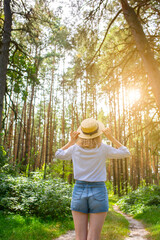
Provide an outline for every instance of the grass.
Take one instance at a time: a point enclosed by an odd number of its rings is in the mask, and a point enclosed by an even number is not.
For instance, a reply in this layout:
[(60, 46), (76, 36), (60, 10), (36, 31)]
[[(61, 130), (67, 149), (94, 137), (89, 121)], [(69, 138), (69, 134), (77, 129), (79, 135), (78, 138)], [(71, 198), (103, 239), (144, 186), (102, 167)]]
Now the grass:
[(149, 239), (155, 240), (159, 240), (160, 238), (160, 207), (153, 206), (140, 213), (135, 215), (134, 218), (139, 219), (137, 220), (142, 220), (142, 221), (145, 225), (146, 229), (150, 232), (151, 239), (149, 236)]
[[(38, 239), (45, 240), (50, 240), (55, 238), (65, 233), (69, 230), (74, 229), (74, 225), (72, 219), (68, 219), (61, 222), (57, 222), (52, 220), (43, 220), (39, 218), (35, 217), (24, 217), (17, 214), (12, 214), (6, 215), (0, 212), (0, 240), (40, 240)], [(110, 210), (108, 214), (102, 230), (101, 240), (106, 240), (104, 239), (113, 240), (122, 240), (127, 235), (128, 231), (128, 223), (126, 219), (121, 215), (117, 213), (113, 210), (113, 206), (117, 200), (115, 196), (110, 196)]]
[(34, 217), (25, 217), (18, 215), (11, 214), (9, 215), (4, 215), (1, 211), (0, 213), (0, 240), (40, 240), (38, 239), (45, 240), (50, 240), (59, 236), (67, 231), (71, 229), (74, 229), (74, 225), (72, 220), (68, 219), (61, 222), (57, 222), (50, 220), (44, 220)]
[(106, 240), (104, 239), (113, 240), (123, 240), (125, 236), (127, 236), (129, 232), (129, 224), (125, 217), (118, 213), (117, 213), (113, 210), (113, 206), (117, 201), (118, 200), (116, 196), (110, 195), (109, 198), (109, 204), (110, 206), (109, 211), (104, 224), (103, 227), (101, 236), (101, 240)]
[[(3, 214), (3, 212), (0, 212), (0, 240), (40, 240), (38, 239), (45, 240), (50, 240), (55, 238), (65, 233), (69, 230), (74, 229), (74, 225), (72, 219), (68, 219), (61, 222), (57, 222), (52, 220), (43, 220), (39, 218), (33, 217), (25, 217), (18, 215), (13, 214), (7, 215)], [(128, 226), (128, 221), (120, 214), (116, 213), (113, 209), (113, 205), (116, 203), (117, 199), (115, 196), (110, 196), (109, 199), (110, 206), (110, 210), (108, 214), (102, 230), (101, 240), (109, 239), (107, 240), (122, 240), (129, 233)]]

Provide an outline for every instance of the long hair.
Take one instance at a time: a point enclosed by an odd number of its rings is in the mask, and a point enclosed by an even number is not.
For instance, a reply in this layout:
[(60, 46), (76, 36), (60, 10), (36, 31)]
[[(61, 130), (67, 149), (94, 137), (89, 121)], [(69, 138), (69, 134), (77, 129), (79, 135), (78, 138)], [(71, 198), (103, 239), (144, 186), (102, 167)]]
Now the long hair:
[(91, 139), (87, 139), (81, 138), (79, 137), (77, 142), (77, 146), (78, 145), (83, 148), (87, 148), (90, 149), (98, 147), (100, 147), (102, 141), (101, 136), (98, 136), (98, 137)]

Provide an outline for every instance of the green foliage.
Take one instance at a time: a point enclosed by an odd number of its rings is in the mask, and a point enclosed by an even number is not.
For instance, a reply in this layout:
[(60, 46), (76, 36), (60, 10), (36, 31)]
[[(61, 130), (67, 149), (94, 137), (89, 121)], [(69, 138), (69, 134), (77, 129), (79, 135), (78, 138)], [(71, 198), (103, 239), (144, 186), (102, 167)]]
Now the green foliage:
[(5, 151), (3, 146), (0, 146), (0, 169), (4, 166), (7, 159), (6, 152), (7, 151)]
[(36, 69), (37, 71), (35, 64), (33, 63), (33, 59), (26, 57), (28, 56), (19, 51), (17, 51), (12, 53), (14, 54), (10, 56), (10, 66), (7, 73), (8, 79), (9, 81), (8, 86), (8, 90), (9, 92), (13, 90), (17, 94), (22, 94), (22, 99), (24, 100), (27, 98), (28, 94), (28, 93), (26, 90), (26, 80), (28, 85), (29, 83), (30, 85), (35, 84), (35, 85), (39, 83), (39, 81), (36, 76)]
[(63, 221), (59, 222), (58, 222), (54, 220), (46, 220), (35, 217), (28, 217), (21, 216), (17, 214), (12, 214), (6, 215), (2, 212), (0, 212), (0, 239), (3, 240), (22, 240), (20, 239), (27, 240), (40, 240), (38, 239), (45, 240), (51, 240), (58, 237), (59, 236), (69, 230), (74, 228), (73, 221), (69, 219), (64, 219)]
[(20, 166), (20, 163), (16, 165), (16, 164), (14, 165), (10, 163), (10, 159), (7, 154), (7, 153), (2, 145), (1, 147), (0, 145), (0, 173), (6, 174), (17, 175), (17, 174), (19, 170), (18, 170)]
[(146, 209), (146, 210), (142, 212), (144, 213), (140, 213), (135, 216), (137, 220), (138, 219), (143, 220), (145, 223), (147, 227), (147, 228), (151, 233), (152, 240), (159, 240), (160, 238), (160, 207), (155, 206), (151, 206), (151, 207)]
[(160, 220), (159, 222), (160, 216), (160, 187), (158, 186), (149, 186), (147, 187), (142, 187), (133, 192), (119, 200), (118, 204), (119, 204), (122, 210), (128, 213), (133, 214), (136, 219), (138, 219), (142, 220), (149, 231), (153, 240), (159, 240), (160, 238)]
[(126, 196), (121, 199), (118, 203), (123, 211), (134, 215), (137, 214), (141, 213), (148, 209), (152, 206), (156, 207), (160, 207), (160, 187), (155, 185), (152, 186), (140, 187), (136, 190), (132, 192)]
[(0, 190), (1, 188), (0, 197), (0, 210), (8, 212), (16, 213), (27, 216), (28, 215), (34, 215), (43, 218), (51, 218), (58, 219), (70, 216), (71, 213), (70, 208), (70, 204), (72, 191), (72, 187), (66, 183), (61, 180), (57, 179), (51, 180), (53, 179), (47, 180), (37, 179), (35, 176), (31, 178), (6, 176), (3, 174), (1, 174), (0, 179)]

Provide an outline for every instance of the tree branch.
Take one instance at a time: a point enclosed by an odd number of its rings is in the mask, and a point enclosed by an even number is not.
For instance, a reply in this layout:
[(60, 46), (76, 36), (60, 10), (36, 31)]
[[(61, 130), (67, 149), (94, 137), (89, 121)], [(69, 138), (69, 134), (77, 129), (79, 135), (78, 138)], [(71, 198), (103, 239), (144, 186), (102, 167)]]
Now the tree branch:
[(155, 112), (151, 120), (147, 125), (136, 131), (129, 134), (125, 139), (125, 145), (126, 145), (129, 138), (131, 136), (138, 133), (139, 132), (145, 129), (151, 125), (152, 123), (156, 123), (158, 126), (159, 122), (158, 123), (156, 122), (152, 122), (153, 119), (157, 113), (158, 112)]
[(111, 26), (122, 11), (122, 10), (121, 8), (112, 20), (108, 26), (108, 27), (105, 34), (103, 39), (98, 49), (95, 53), (94, 55), (88, 64), (87, 63), (86, 70), (88, 68), (96, 56), (100, 50), (106, 38)]
[[(16, 48), (15, 52), (18, 50), (24, 54), (26, 56), (28, 56), (28, 54), (22, 50), (21, 46), (15, 41), (13, 40), (11, 40), (11, 44), (12, 42), (16, 47)], [(14, 54), (15, 54), (15, 53), (14, 53)]]
[(10, 94), (7, 92), (6, 93), (8, 96), (12, 104), (12, 106), (10, 105), (8, 106), (12, 109), (13, 113), (14, 111), (15, 119), (17, 119), (17, 116), (16, 107), (12, 99), (11, 98)]

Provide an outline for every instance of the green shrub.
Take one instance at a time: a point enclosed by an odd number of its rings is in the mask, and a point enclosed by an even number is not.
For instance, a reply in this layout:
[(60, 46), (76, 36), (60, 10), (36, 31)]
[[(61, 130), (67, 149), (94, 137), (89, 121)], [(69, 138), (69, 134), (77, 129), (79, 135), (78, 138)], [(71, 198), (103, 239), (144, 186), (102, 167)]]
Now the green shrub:
[(7, 158), (6, 153), (3, 146), (0, 145), (0, 169), (5, 165)]
[(72, 187), (68, 184), (59, 179), (47, 180), (32, 178), (21, 177), (5, 176), (1, 174), (0, 179), (0, 190), (1, 188), (0, 197), (0, 210), (17, 213), (23, 215), (33, 215), (38, 216), (44, 218), (48, 217), (52, 218), (57, 219), (63, 218), (71, 214), (70, 208), (70, 204), (72, 192)]
[(121, 209), (127, 213), (134, 214), (138, 214), (151, 207), (151, 206), (155, 206), (160, 207), (160, 187), (155, 185), (151, 186), (145, 187), (140, 187), (136, 190), (125, 196), (120, 200), (119, 199), (118, 204), (121, 208)]
[(20, 164), (16, 164), (16, 165), (12, 163), (11, 165), (10, 160), (10, 159), (7, 155), (7, 153), (4, 148), (4, 147), (0, 145), (0, 173), (6, 174), (10, 174), (15, 176), (19, 172), (18, 169)]

